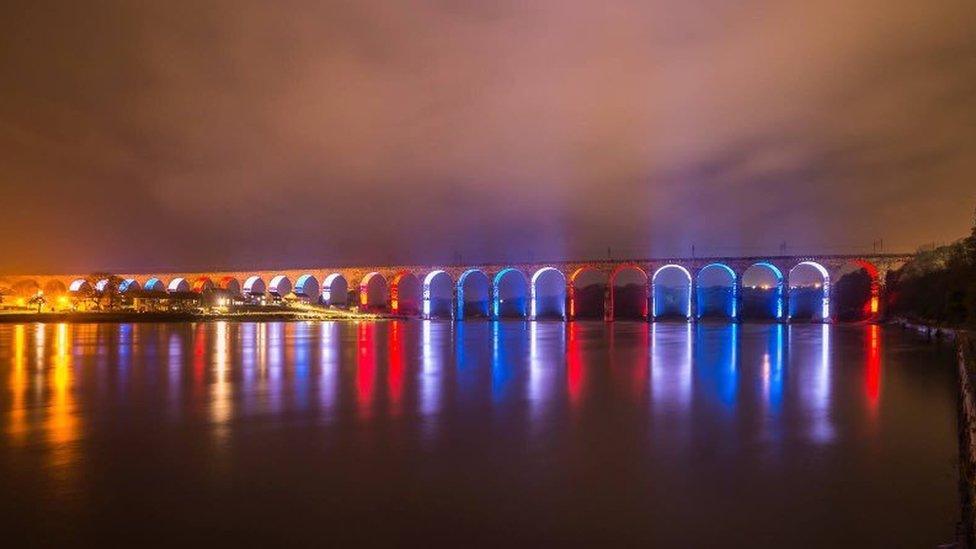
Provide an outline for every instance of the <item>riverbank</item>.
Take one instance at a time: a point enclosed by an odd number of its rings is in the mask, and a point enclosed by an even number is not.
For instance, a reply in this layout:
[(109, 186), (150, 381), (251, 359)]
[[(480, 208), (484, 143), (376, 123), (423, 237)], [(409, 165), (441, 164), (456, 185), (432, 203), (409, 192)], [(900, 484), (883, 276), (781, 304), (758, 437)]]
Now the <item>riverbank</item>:
[(973, 511), (973, 506), (976, 501), (976, 343), (971, 334), (959, 332), (957, 342), (959, 387), (959, 412), (960, 478), (963, 503), (963, 518), (968, 547), (976, 547), (976, 515)]
[(375, 320), (399, 318), (391, 315), (368, 313), (337, 309), (327, 309), (315, 307), (296, 308), (282, 307), (227, 311), (218, 310), (212, 311), (100, 311), (78, 312), (30, 312), (8, 311), (0, 313), (0, 323), (111, 323), (235, 321), (239, 322), (327, 320), (346, 321)]

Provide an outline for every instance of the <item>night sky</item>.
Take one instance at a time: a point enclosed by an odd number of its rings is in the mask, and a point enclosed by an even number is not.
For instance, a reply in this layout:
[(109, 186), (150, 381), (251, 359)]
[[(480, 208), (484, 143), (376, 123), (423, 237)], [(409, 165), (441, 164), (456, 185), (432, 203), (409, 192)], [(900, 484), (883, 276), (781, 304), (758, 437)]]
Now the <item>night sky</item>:
[(976, 201), (976, 8), (973, 0), (601, 1), (482, 1), (52, 2), (6, 1), (0, 11), (0, 197), (0, 272), (288, 267), (387, 262), (489, 261), (605, 256), (609, 245), (617, 258), (686, 254), (730, 255), (788, 251), (856, 252), (883, 238), (886, 251), (902, 251), (967, 235)]

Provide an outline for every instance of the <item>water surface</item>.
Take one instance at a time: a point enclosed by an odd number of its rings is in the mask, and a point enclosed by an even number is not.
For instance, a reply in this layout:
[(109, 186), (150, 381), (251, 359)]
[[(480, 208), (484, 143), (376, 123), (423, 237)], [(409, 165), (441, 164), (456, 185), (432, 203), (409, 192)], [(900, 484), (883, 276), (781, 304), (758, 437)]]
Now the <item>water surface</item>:
[(549, 542), (588, 544), (599, 542), (699, 546), (732, 545), (926, 547), (953, 540), (958, 513), (955, 389), (951, 354), (892, 329), (865, 326), (513, 322), (409, 322), (0, 325), (0, 517), (12, 542), (230, 543), (436, 542), (440, 544)]

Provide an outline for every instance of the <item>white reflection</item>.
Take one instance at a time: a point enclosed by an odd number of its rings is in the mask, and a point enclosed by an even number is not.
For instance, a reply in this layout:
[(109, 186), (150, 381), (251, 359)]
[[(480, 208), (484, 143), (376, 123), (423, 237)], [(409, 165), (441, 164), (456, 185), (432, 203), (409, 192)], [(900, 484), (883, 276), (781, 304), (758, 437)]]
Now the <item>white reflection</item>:
[[(553, 392), (560, 382), (556, 378), (559, 362), (563, 361), (565, 347), (564, 332), (561, 324), (559, 325), (562, 336), (559, 349), (555, 349), (544, 340), (540, 342), (540, 324), (536, 322), (528, 323), (529, 331), (529, 359), (528, 382), (528, 395), (530, 418), (534, 429), (544, 428), (543, 420), (548, 405), (552, 398)], [(554, 324), (543, 324), (544, 329), (550, 329)]]
[(811, 423), (809, 436), (814, 441), (820, 443), (830, 443), (835, 437), (833, 424), (830, 417), (831, 384), (830, 375), (830, 342), (831, 332), (828, 323), (821, 325), (819, 357), (816, 362), (811, 363), (811, 375), (810, 384), (806, 396), (806, 402)]
[(338, 378), (339, 364), (337, 348), (339, 340), (337, 323), (329, 321), (320, 324), (320, 358), (319, 397), (320, 406), (324, 409), (331, 410), (335, 404), (337, 397), (339, 383)]
[[(420, 377), (420, 412), (423, 417), (422, 430), (424, 439), (429, 442), (436, 438), (438, 427), (438, 413), (441, 407), (441, 395), (440, 391), (443, 372), (443, 358), (440, 345), (435, 349), (435, 339), (432, 333), (434, 322), (425, 319), (422, 323), (422, 348), (421, 355), (422, 359)], [(441, 338), (437, 338), (438, 343)]]
[[(686, 324), (683, 328), (683, 333), (674, 332), (684, 339), (683, 345), (669, 345), (666, 339), (670, 339), (664, 331), (675, 327), (651, 323), (651, 384), (652, 404), (658, 412), (681, 413), (686, 412), (691, 401), (692, 389), (692, 324)], [(681, 351), (675, 354), (668, 353), (676, 349)]]
[(818, 407), (817, 422), (815, 423), (814, 438), (827, 443), (834, 438), (833, 424), (830, 420), (829, 412), (831, 395), (830, 374), (831, 361), (830, 356), (831, 349), (830, 345), (831, 333), (829, 324), (821, 324), (821, 361), (817, 372), (816, 389), (816, 399)]

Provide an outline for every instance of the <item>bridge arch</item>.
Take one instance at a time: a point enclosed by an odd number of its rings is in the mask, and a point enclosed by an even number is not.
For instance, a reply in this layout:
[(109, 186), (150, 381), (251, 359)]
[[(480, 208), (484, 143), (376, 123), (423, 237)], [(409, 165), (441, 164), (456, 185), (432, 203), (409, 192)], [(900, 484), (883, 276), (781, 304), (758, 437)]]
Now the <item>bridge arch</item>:
[[(827, 321), (830, 317), (830, 290), (831, 282), (829, 273), (823, 265), (814, 261), (803, 261), (793, 266), (788, 273), (789, 309), (786, 313), (790, 319), (805, 317), (809, 308), (809, 317), (814, 320)], [(804, 277), (804, 270), (808, 271)]]
[(609, 282), (610, 288), (610, 304), (607, 317), (611, 319), (624, 318), (636, 318), (647, 319), (649, 312), (649, 278), (646, 271), (636, 264), (624, 264), (616, 267), (611, 274)]
[(67, 292), (67, 288), (63, 282), (59, 280), (53, 279), (45, 283), (42, 289), (45, 296), (49, 298), (58, 298), (65, 295)]
[(149, 294), (160, 295), (166, 293), (166, 286), (162, 280), (156, 277), (150, 277), (146, 282), (143, 287), (144, 291)]
[(392, 279), (390, 283), (390, 308), (393, 313), (408, 315), (416, 315), (420, 313), (421, 309), (422, 293), (421, 284), (417, 276), (411, 272), (405, 270), (397, 273)]
[(423, 313), (424, 318), (451, 318), (454, 310), (453, 303), (454, 283), (447, 271), (439, 270), (433, 270), (424, 277), (422, 289)]
[(262, 297), (266, 294), (267, 290), (266, 284), (260, 276), (253, 275), (247, 278), (244, 283), (243, 288), (243, 292), (247, 298), (258, 298)]
[(567, 317), (571, 319), (582, 318), (597, 318), (601, 319), (605, 317), (608, 298), (607, 293), (609, 282), (609, 277), (607, 273), (596, 268), (584, 266), (577, 269), (571, 273), (567, 287), (568, 295), (567, 299), (568, 305)]
[[(695, 314), (699, 318), (715, 317), (733, 319), (737, 318), (738, 280), (735, 271), (727, 264), (715, 262), (700, 268), (697, 274), (696, 286), (697, 310)], [(727, 279), (728, 283), (724, 283)]]
[(103, 294), (110, 293), (118, 289), (115, 282), (109, 278), (102, 278), (97, 281), (94, 287), (96, 293)]
[(167, 293), (174, 294), (187, 293), (191, 291), (191, 287), (188, 281), (184, 278), (180, 277), (175, 277), (177, 278), (172, 279), (167, 286)]
[(319, 283), (315, 276), (309, 273), (307, 273), (300, 276), (295, 282), (294, 291), (295, 295), (304, 300), (314, 303), (319, 299)]
[(90, 283), (85, 278), (78, 278), (71, 282), (68, 288), (69, 293), (77, 297), (85, 297), (89, 296), (93, 293), (93, 289)]
[(12, 293), (22, 298), (30, 298), (36, 295), (41, 290), (41, 286), (36, 280), (30, 279), (20, 280), (12, 284), (11, 288)]
[(119, 292), (125, 295), (130, 295), (134, 293), (139, 293), (141, 288), (139, 282), (134, 278), (129, 278), (123, 280), (119, 285)]
[[(661, 267), (654, 272), (651, 283), (651, 292), (653, 303), (653, 319), (671, 315), (679, 315), (686, 319), (692, 319), (692, 276), (688, 269), (678, 264), (668, 264)], [(683, 287), (675, 287), (675, 283)], [(670, 277), (674, 273), (676, 277)], [(669, 285), (673, 290), (669, 291)], [(672, 278), (676, 280), (667, 280)]]
[(553, 267), (544, 267), (539, 269), (532, 275), (530, 285), (530, 319), (547, 318), (555, 318), (566, 319), (566, 292), (567, 285), (566, 276), (559, 270)]
[(461, 320), (475, 318), (488, 318), (492, 317), (491, 306), (491, 282), (487, 274), (479, 269), (468, 269), (461, 273), (457, 282), (457, 310), (456, 319)]
[(242, 290), (240, 282), (234, 276), (223, 276), (220, 280), (218, 285), (219, 289), (225, 292), (229, 297), (234, 298), (241, 296)]
[(330, 273), (324, 280), (322, 284), (322, 303), (329, 306), (345, 306), (348, 302), (348, 281), (341, 273)]
[(882, 299), (882, 283), (880, 269), (873, 263), (860, 257), (846, 262), (834, 273), (831, 286), (832, 294), (832, 312), (839, 320), (876, 320), (881, 313)]
[(492, 281), (493, 307), (493, 315), (495, 319), (506, 318), (526, 318), (528, 314), (529, 283), (522, 271), (513, 267), (508, 267), (498, 272)]
[(289, 278), (285, 275), (280, 274), (273, 277), (269, 283), (267, 289), (268, 293), (277, 299), (281, 299), (288, 295), (292, 290), (292, 284)]
[(205, 276), (201, 276), (194, 280), (191, 288), (192, 292), (199, 294), (210, 293), (216, 288), (213, 282), (210, 278)]
[(366, 310), (385, 310), (388, 305), (389, 292), (386, 278), (378, 272), (370, 272), (364, 276), (359, 285), (359, 292), (360, 306)]
[(784, 308), (786, 280), (782, 272), (776, 265), (766, 261), (760, 261), (749, 266), (742, 274), (742, 281), (740, 311), (740, 317), (763, 318), (774, 320), (783, 320), (785, 312)]

